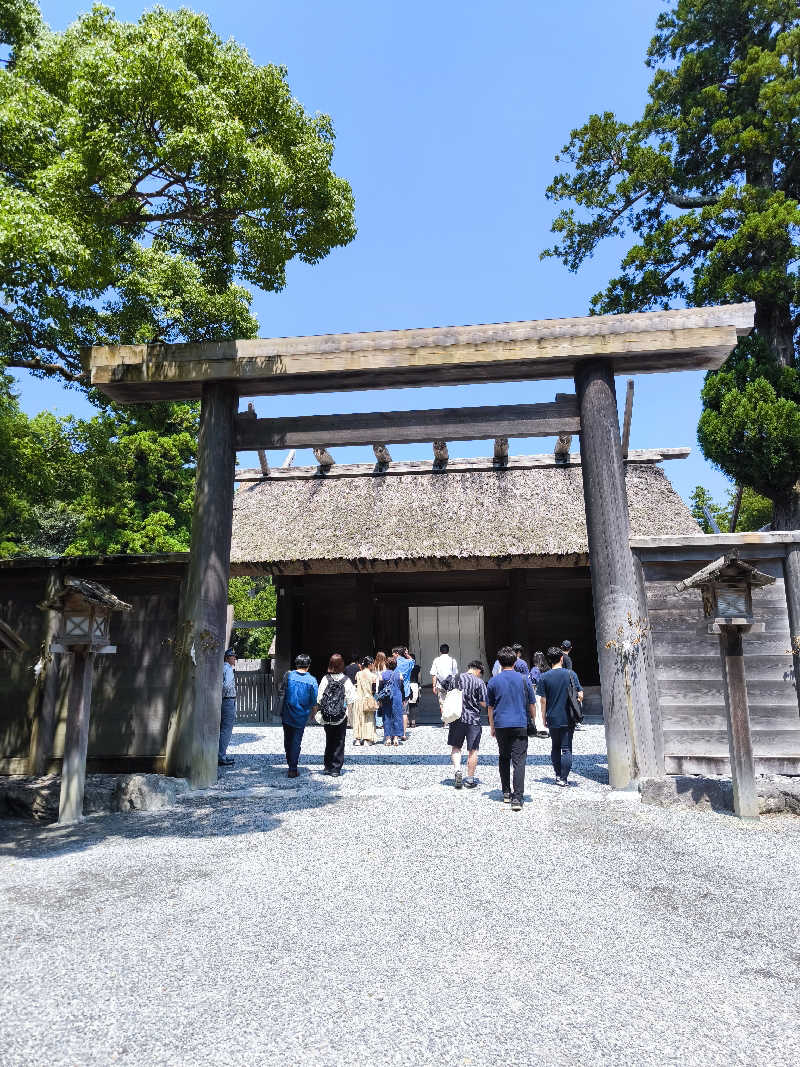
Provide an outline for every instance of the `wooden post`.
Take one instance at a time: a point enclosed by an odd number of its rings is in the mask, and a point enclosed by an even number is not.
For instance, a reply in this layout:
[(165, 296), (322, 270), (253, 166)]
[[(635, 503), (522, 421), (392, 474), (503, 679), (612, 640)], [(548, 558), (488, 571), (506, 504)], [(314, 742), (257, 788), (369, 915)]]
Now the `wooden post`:
[[(50, 649), (58, 631), (60, 615), (58, 611), (50, 608), (46, 613), (43, 645), (41, 654), (42, 660), (42, 672), (33, 690), (34, 705), (31, 720), (31, 733), (28, 758), (28, 775), (39, 776), (45, 774), (52, 752), (56, 726), (60, 676), (60, 661)], [(60, 582), (60, 575), (58, 569), (53, 569), (48, 576), (46, 600), (51, 598)]]
[(188, 777), (194, 787), (208, 787), (216, 781), (221, 702), (223, 657), (225, 646), (235, 464), (234, 440), (237, 399), (234, 389), (230, 385), (206, 384), (203, 388), (190, 558), (187, 575), (179, 650), (181, 661), (177, 707), (171, 722), (167, 742), (166, 762), (168, 775)]
[(646, 625), (647, 609), (637, 577), (631, 548), (627, 497), (612, 362), (597, 358), (580, 367), (575, 379), (580, 405), (582, 474), (610, 785), (617, 789), (630, 786), (637, 776), (657, 776), (664, 773), (662, 739), (651, 714), (648, 672), (651, 659), (641, 653), (623, 663), (618, 647), (606, 647)]
[(519, 642), (523, 647), (523, 656), (528, 648), (528, 607), (526, 573), (525, 568), (514, 568), (509, 572), (510, 594), (510, 611), (509, 620), (511, 629), (510, 636), (512, 642)]
[(729, 751), (733, 786), (734, 808), (736, 815), (745, 820), (756, 820), (759, 816), (759, 805), (756, 784), (745, 675), (741, 628), (736, 625), (720, 625), (720, 646), (724, 681)]
[(292, 659), (293, 650), (292, 645), (294, 622), (294, 579), (289, 575), (276, 580), (277, 591), (276, 604), (275, 657), (275, 671), (273, 683), (273, 691), (277, 698), (277, 692), (285, 674), (293, 666)]
[(71, 674), (64, 748), (58, 822), (62, 824), (76, 823), (82, 819), (91, 706), (92, 676), (95, 653), (87, 647), (77, 645), (71, 655)]
[(373, 610), (373, 580), (371, 574), (357, 574), (356, 579), (356, 603), (357, 619), (356, 623), (358, 639), (358, 651), (360, 656), (371, 655), (375, 652), (375, 644)]
[(798, 709), (800, 713), (800, 543), (788, 543), (786, 547), (786, 555), (783, 561), (783, 568), (784, 584), (790, 635), (790, 647), (792, 654), (795, 688), (798, 701)]

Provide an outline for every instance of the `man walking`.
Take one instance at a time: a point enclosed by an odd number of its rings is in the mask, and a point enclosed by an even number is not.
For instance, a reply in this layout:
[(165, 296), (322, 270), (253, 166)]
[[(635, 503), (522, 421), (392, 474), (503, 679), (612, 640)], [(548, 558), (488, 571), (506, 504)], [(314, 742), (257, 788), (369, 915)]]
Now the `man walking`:
[(430, 669), (433, 691), (438, 697), (441, 712), (447, 693), (453, 688), (458, 672), (457, 661), (449, 653), (449, 645), (443, 642), (440, 646), (440, 654), (434, 659)]
[[(481, 710), (487, 708), (487, 688), (482, 679), (483, 665), (480, 661), (474, 660), (469, 663), (467, 671), (459, 675), (455, 687), (462, 692), (462, 717), (449, 725), (448, 743), (451, 747), (451, 760), (455, 773), (455, 788), (475, 788), (477, 784), (475, 776), (478, 760), (479, 745), (482, 732), (481, 719)], [(462, 780), (461, 763), (462, 748), (466, 740), (467, 747), (467, 778)]]
[(218, 748), (218, 766), (232, 766), (235, 762), (233, 758), (227, 756), (227, 748), (231, 738), (236, 715), (236, 688), (234, 668), (236, 663), (236, 654), (234, 648), (228, 648), (224, 655), (219, 743)]
[[(561, 649), (563, 652), (563, 668), (569, 671), (573, 671), (573, 663), (572, 658), (573, 646), (571, 640), (564, 640), (561, 644)], [(575, 722), (573, 728), (575, 730), (581, 730), (582, 726), (579, 722)]]
[[(489, 681), (487, 689), (488, 715), (491, 734), (497, 740), (499, 756), (498, 763), (504, 803), (511, 803), (512, 811), (521, 811), (523, 804), (525, 769), (528, 746), (527, 724), (535, 713), (534, 694), (529, 678), (514, 669), (517, 656), (512, 648), (504, 647), (496, 655), (501, 668), (500, 673)], [(511, 778), (512, 763), (513, 767), (513, 788)]]
[(311, 656), (300, 653), (295, 658), (295, 669), (286, 673), (281, 684), (282, 702), (281, 716), (283, 725), (284, 746), (288, 768), (287, 778), (298, 778), (298, 764), (304, 730), (311, 711), (317, 702), (318, 688), (316, 680), (309, 672)]
[(547, 657), (551, 665), (551, 669), (542, 675), (537, 686), (541, 699), (541, 704), (551, 739), (551, 759), (556, 777), (556, 785), (566, 787), (572, 764), (572, 743), (574, 728), (568, 713), (568, 699), (570, 684), (574, 684), (579, 701), (583, 701), (583, 693), (579, 681), (575, 672), (564, 667), (564, 655), (563, 648), (552, 647), (547, 650)]

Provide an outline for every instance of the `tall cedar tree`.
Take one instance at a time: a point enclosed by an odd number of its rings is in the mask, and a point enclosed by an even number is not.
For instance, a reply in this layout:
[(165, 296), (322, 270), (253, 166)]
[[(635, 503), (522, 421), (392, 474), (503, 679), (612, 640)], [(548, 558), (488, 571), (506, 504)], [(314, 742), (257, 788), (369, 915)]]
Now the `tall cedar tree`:
[(608, 112), (592, 115), (584, 126), (573, 131), (561, 157), (570, 163), (570, 171), (557, 175), (546, 192), (550, 199), (575, 203), (559, 212), (552, 227), (559, 240), (542, 256), (556, 256), (575, 272), (605, 237), (636, 237), (617, 275), (592, 301), (592, 312), (611, 313), (754, 300), (756, 307), (754, 335), (740, 341), (723, 368), (706, 376), (698, 435), (703, 454), (732, 478), (772, 500), (774, 529), (800, 529), (800, 291), (798, 285), (800, 218), (800, 11), (796, 0), (680, 0), (659, 16), (646, 63), (655, 71), (643, 116), (629, 124)]

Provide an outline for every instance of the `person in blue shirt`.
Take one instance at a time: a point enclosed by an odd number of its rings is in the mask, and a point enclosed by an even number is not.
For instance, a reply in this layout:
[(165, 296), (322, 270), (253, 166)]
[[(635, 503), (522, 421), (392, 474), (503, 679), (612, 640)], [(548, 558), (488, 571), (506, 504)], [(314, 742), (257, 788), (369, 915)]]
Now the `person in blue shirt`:
[[(501, 672), (490, 680), (487, 687), (488, 715), (491, 735), (496, 738), (498, 746), (498, 764), (504, 803), (510, 803), (513, 811), (521, 811), (523, 803), (525, 769), (528, 747), (528, 720), (534, 715), (535, 709), (533, 689), (528, 675), (514, 669), (518, 657), (513, 648), (505, 647), (498, 651), (497, 658), (501, 668)], [(511, 780), (511, 769), (513, 763), (513, 790)]]
[(391, 650), (397, 661), (397, 669), (401, 676), (403, 683), (403, 740), (408, 740), (408, 706), (411, 694), (411, 673), (414, 667), (414, 660), (407, 648), (403, 646), (396, 646)]
[(312, 657), (302, 653), (295, 656), (295, 669), (287, 672), (281, 684), (282, 702), (282, 718), (284, 737), (284, 745), (288, 767), (288, 778), (298, 778), (298, 764), (304, 730), (311, 711), (317, 702), (318, 690), (317, 681), (309, 672)]
[(556, 784), (562, 787), (566, 786), (572, 763), (572, 745), (574, 726), (570, 721), (568, 713), (567, 700), (570, 683), (574, 683), (578, 691), (578, 700), (583, 701), (583, 692), (576, 673), (564, 667), (564, 649), (553, 646), (547, 650), (547, 658), (551, 665), (550, 669), (542, 675), (538, 683), (537, 690), (541, 698), (541, 704), (551, 739), (551, 759), (556, 777)]
[(397, 669), (397, 657), (393, 655), (386, 660), (386, 667), (379, 677), (377, 695), (385, 695), (381, 701), (384, 727), (384, 745), (398, 747), (403, 737), (403, 708), (404, 692), (403, 677)]
[(227, 748), (231, 738), (236, 715), (236, 687), (235, 676), (236, 654), (234, 648), (228, 648), (225, 652), (224, 656), (220, 729), (218, 749), (218, 766), (232, 766), (235, 762), (232, 757), (227, 756)]

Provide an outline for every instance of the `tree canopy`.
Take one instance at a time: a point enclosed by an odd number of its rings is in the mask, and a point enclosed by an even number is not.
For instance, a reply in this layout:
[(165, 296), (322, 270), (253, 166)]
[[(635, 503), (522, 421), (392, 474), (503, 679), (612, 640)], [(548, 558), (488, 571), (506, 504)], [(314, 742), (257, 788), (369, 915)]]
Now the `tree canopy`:
[(33, 0), (10, 0), (0, 7), (0, 40), (9, 55), (0, 72), (0, 140), (4, 148), (0, 176), (0, 365), (58, 376), (65, 382), (86, 385), (79, 349), (90, 344), (253, 337), (258, 327), (250, 311), (248, 284), (275, 291), (284, 286), (286, 265), (294, 257), (313, 264), (354, 237), (353, 198), (349, 184), (330, 170), (335, 136), (327, 115), (309, 116), (291, 94), (285, 68), (256, 65), (241, 44), (219, 39), (204, 15), (155, 7), (134, 23), (118, 22), (111, 9), (99, 3), (60, 34), (46, 27)]
[(798, 262), (800, 258), (800, 12), (796, 0), (677, 0), (658, 19), (646, 62), (655, 71), (643, 115), (627, 122), (608, 112), (596, 114), (572, 134), (560, 157), (570, 168), (555, 177), (546, 194), (555, 201), (569, 201), (552, 223), (558, 241), (542, 255), (558, 257), (575, 272), (605, 238), (634, 238), (617, 274), (591, 302), (594, 313), (641, 311), (684, 303), (690, 306), (752, 300), (756, 306), (754, 335), (741, 341), (723, 369), (706, 377), (698, 436), (704, 454), (734, 480), (772, 499), (777, 528), (800, 527), (800, 406)]

